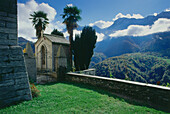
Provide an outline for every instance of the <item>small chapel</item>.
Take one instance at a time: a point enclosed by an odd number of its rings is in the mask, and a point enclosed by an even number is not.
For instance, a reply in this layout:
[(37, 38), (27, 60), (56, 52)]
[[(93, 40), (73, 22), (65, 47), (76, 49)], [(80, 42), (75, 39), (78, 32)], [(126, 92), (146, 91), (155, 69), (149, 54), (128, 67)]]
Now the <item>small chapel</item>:
[(35, 44), (35, 53), (36, 61), (37, 71), (46, 72), (57, 72), (58, 68), (61, 67), (65, 67), (66, 69), (68, 68), (70, 64), (69, 59), (69, 42), (65, 37), (51, 34), (43, 34), (37, 41)]

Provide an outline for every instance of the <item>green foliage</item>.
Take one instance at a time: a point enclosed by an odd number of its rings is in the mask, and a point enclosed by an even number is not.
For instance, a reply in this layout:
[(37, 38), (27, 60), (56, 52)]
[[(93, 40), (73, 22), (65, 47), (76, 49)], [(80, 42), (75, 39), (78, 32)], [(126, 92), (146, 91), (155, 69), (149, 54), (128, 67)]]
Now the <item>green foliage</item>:
[(127, 54), (120, 56), (114, 57), (107, 59), (102, 62), (95, 65), (94, 68), (96, 68), (96, 74), (100, 76), (103, 76), (116, 78), (129, 80), (141, 82), (145, 83), (158, 84), (159, 81), (161, 85), (162, 84), (166, 84), (168, 82), (170, 82), (170, 66), (164, 59), (160, 57), (156, 57), (148, 55), (144, 53), (143, 54), (139, 53), (134, 53), (132, 54)]
[(96, 42), (97, 38), (95, 30), (91, 27), (86, 26), (88, 27), (84, 27), (80, 36), (78, 35), (76, 35), (75, 40), (73, 43), (73, 47), (74, 61), (76, 69), (77, 70), (84, 70), (88, 68), (91, 60), (91, 58), (93, 54), (93, 50), (95, 47)]
[(61, 15), (64, 20), (63, 23), (66, 24), (67, 30), (71, 37), (72, 37), (73, 33), (73, 29), (76, 28), (77, 28), (78, 24), (77, 26), (77, 21), (81, 20), (80, 14), (81, 12), (82, 11), (75, 6), (66, 6), (64, 9), (63, 15), (62, 13)]
[(125, 101), (125, 100), (112, 95), (107, 93), (107, 92), (100, 90), (91, 87), (91, 88), (85, 85), (57, 83), (58, 84), (41, 85), (37, 85), (38, 90), (40, 90), (42, 95), (30, 101), (26, 101), (21, 103), (17, 105), (15, 105), (2, 109), (0, 109), (0, 114), (39, 114), (43, 113), (48, 114), (68, 114), (72, 113), (77, 114), (94, 114), (92, 113), (96, 114), (100, 113), (105, 114), (109, 113), (112, 114), (118, 113), (116, 114), (124, 114), (147, 113), (155, 114), (158, 113), (164, 113), (164, 112), (156, 110), (152, 108), (144, 107), (146, 106), (134, 105), (130, 103), (126, 102)]
[(64, 34), (56, 29), (55, 29), (50, 33), (52, 34), (62, 36), (64, 36)]
[(32, 13), (34, 14), (30, 14), (31, 18), (28, 19), (31, 19), (34, 27), (35, 27), (36, 31), (36, 36), (38, 36), (38, 39), (40, 37), (41, 33), (41, 31), (46, 29), (47, 24), (49, 24), (49, 19), (47, 18), (47, 14), (42, 11), (38, 11), (36, 12)]
[(80, 14), (81, 12), (82, 11), (75, 6), (66, 6), (64, 9), (64, 11), (62, 15), (61, 15), (64, 20), (63, 23), (70, 25), (77, 22), (77, 21), (81, 20)]

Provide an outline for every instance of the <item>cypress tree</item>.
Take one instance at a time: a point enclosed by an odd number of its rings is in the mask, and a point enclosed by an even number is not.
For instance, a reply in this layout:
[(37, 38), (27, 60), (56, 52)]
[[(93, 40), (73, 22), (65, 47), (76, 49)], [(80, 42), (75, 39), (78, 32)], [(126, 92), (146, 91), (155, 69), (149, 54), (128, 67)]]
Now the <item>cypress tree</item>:
[(91, 58), (93, 54), (93, 50), (95, 47), (96, 42), (97, 38), (95, 30), (91, 27), (87, 26), (83, 28), (81, 35), (76, 35), (75, 37), (75, 41), (73, 41), (73, 47), (74, 61), (76, 69), (77, 70), (83, 70), (88, 69), (91, 59)]

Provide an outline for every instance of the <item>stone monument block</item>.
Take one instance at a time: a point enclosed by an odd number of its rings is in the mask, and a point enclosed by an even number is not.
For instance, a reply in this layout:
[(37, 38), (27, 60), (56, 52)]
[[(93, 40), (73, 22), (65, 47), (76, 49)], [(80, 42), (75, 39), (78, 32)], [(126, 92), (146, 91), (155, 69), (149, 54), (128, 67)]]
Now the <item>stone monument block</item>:
[(21, 46), (17, 46), (17, 0), (1, 0), (0, 3), (0, 107), (3, 107), (8, 106), (14, 103), (26, 100), (30, 100), (32, 99), (31, 92), (29, 87), (29, 83), (28, 76), (26, 70), (24, 58)]
[(62, 80), (66, 72), (67, 66), (67, 57), (63, 48), (62, 45), (60, 45), (57, 52), (56, 61), (56, 68), (57, 76), (58, 80)]
[(26, 53), (24, 53), (24, 55), (26, 66), (27, 71), (29, 79), (31, 82), (36, 82), (37, 80), (37, 75), (36, 64), (36, 60), (31, 46), (29, 42), (28, 42), (26, 46)]

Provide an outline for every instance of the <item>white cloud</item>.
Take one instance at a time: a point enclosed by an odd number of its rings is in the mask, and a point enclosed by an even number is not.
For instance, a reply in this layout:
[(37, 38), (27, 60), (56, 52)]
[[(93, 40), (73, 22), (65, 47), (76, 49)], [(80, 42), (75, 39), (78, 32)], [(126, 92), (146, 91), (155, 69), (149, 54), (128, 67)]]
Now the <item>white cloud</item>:
[(114, 33), (109, 35), (111, 37), (127, 36), (142, 36), (151, 34), (155, 33), (160, 32), (170, 31), (170, 19), (162, 18), (158, 18), (160, 19), (156, 20), (152, 26), (146, 25), (147, 26), (137, 25), (130, 25), (127, 29), (121, 30), (119, 30), (115, 32)]
[(73, 4), (67, 4), (68, 7), (73, 7)]
[[(75, 38), (76, 33), (77, 34), (81, 34), (82, 31), (81, 31), (74, 29), (73, 32), (73, 41)], [(63, 33), (64, 35), (64, 37), (69, 37), (69, 35), (67, 31)]]
[(156, 16), (159, 14), (157, 13), (152, 14), (155, 16)]
[(102, 29), (105, 28), (106, 28), (112, 25), (114, 23), (111, 21), (106, 21), (100, 20), (93, 23), (90, 23), (89, 26), (96, 26)]
[(47, 16), (49, 20), (50, 24), (48, 24), (46, 29), (45, 32), (46, 33), (50, 33), (54, 28), (58, 28), (56, 29), (60, 30), (64, 28), (64, 26), (61, 22), (57, 21), (58, 22), (53, 22), (57, 13), (55, 9), (47, 4), (48, 3), (42, 3), (38, 4), (35, 0), (30, 0), (24, 4), (22, 3), (18, 3), (18, 35), (19, 37), (23, 37), (29, 40), (32, 40), (32, 37), (36, 37), (35, 32), (35, 30), (30, 19), (28, 18), (30, 18), (30, 14), (31, 14), (35, 11), (43, 11), (48, 14), (47, 15)]
[(113, 21), (114, 21), (120, 18), (132, 18), (139, 19), (144, 18), (142, 15), (138, 14), (134, 14), (132, 15), (128, 14), (124, 15), (121, 13), (120, 13), (116, 15), (114, 19), (113, 17)]
[(170, 10), (170, 8), (165, 9), (166, 12), (169, 12)]
[(90, 23), (89, 26), (96, 26), (102, 29), (106, 28), (112, 25), (114, 22), (116, 20), (120, 18), (132, 18), (139, 19), (144, 18), (142, 15), (138, 14), (134, 14), (132, 15), (128, 14), (124, 15), (121, 13), (120, 13), (115, 16), (116, 17), (112, 19), (113, 21), (106, 21), (100, 20), (93, 23)]
[[(97, 38), (97, 42), (99, 42), (103, 40), (105, 36), (103, 33), (100, 33), (96, 32)], [(83, 31), (75, 30), (77, 29), (73, 30), (73, 40), (75, 40), (75, 35), (78, 34), (80, 35), (82, 32)], [(68, 38), (69, 36), (68, 32), (67, 31), (63, 33), (64, 35), (64, 37)]]
[(97, 38), (97, 42), (99, 42), (103, 40), (105, 36), (103, 33), (97, 33), (96, 31)]

